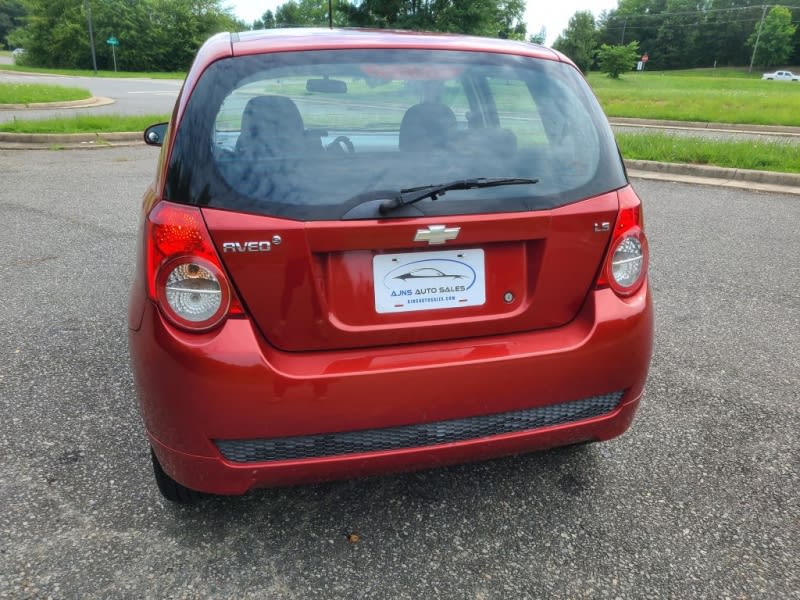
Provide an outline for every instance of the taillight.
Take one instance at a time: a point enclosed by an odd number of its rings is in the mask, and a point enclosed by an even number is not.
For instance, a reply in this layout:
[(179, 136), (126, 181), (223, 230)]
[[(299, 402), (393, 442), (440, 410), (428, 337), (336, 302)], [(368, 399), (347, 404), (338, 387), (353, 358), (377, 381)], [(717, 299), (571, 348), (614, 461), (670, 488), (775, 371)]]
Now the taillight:
[(640, 201), (630, 187), (619, 192), (620, 207), (604, 265), (597, 282), (598, 286), (610, 286), (619, 296), (628, 296), (636, 292), (645, 280), (649, 256), (647, 239), (643, 230), (643, 218)]
[(229, 315), (242, 313), (241, 307), (231, 288), (204, 222), (199, 208), (162, 202), (156, 205), (147, 217), (146, 226), (146, 251), (148, 291), (150, 298), (156, 302), (166, 318), (179, 327), (192, 331), (206, 331), (218, 325)]

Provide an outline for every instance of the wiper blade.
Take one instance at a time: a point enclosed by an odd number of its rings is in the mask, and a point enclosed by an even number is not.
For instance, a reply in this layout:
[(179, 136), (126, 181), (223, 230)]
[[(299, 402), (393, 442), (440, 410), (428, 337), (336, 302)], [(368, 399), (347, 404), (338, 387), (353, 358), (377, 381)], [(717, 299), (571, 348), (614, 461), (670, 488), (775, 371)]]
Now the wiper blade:
[(380, 214), (386, 214), (395, 209), (412, 204), (427, 198), (434, 200), (448, 191), (484, 188), (512, 185), (538, 184), (539, 179), (519, 178), (473, 178), (471, 179), (457, 180), (446, 183), (422, 186), (400, 190), (397, 194), (380, 204), (379, 208)]

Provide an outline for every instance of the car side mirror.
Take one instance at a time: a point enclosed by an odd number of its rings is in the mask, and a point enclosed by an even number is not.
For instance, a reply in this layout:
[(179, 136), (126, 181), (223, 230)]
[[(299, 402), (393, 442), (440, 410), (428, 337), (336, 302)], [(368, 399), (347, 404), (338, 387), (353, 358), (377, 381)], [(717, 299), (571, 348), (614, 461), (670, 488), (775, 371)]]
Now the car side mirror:
[(166, 136), (166, 131), (169, 123), (163, 122), (165, 123), (160, 123), (149, 126), (144, 132), (144, 142), (149, 145), (156, 146), (161, 146)]

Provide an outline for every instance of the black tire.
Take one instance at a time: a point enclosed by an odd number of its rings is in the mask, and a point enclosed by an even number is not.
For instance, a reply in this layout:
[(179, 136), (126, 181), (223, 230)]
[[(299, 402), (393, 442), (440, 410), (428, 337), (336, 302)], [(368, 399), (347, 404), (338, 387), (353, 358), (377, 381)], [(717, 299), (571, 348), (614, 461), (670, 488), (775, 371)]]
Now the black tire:
[(172, 502), (180, 504), (192, 504), (198, 501), (202, 497), (201, 493), (186, 487), (171, 478), (163, 469), (151, 447), (151, 458), (156, 482), (159, 490), (164, 498)]

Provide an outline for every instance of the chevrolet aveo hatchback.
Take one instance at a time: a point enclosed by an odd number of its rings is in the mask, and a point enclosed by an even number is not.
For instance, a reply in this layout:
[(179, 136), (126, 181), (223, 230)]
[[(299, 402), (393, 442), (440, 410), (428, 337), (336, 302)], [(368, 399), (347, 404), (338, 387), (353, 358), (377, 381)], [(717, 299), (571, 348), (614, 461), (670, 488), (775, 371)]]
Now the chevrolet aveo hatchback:
[(630, 186), (607, 121), (579, 71), (562, 55), (531, 44), (487, 39), (396, 32), (297, 30), (215, 35), (201, 48), (181, 91), (171, 121), (147, 129), (145, 140), (162, 147), (157, 176), (145, 195), (138, 266), (129, 305), (130, 349), (158, 487), (172, 501), (192, 501), (199, 493), (240, 494), (254, 487), (308, 482), (448, 464), (615, 437), (629, 426), (642, 393), (651, 355), (653, 319), (647, 280), (648, 254), (640, 202)]

